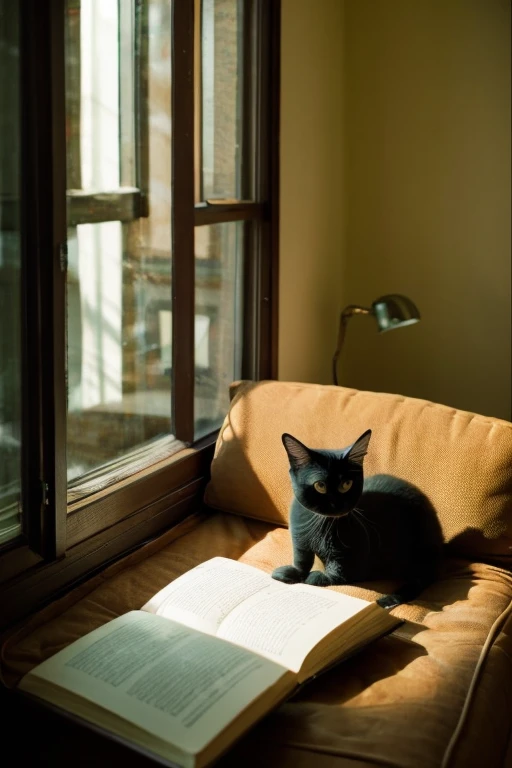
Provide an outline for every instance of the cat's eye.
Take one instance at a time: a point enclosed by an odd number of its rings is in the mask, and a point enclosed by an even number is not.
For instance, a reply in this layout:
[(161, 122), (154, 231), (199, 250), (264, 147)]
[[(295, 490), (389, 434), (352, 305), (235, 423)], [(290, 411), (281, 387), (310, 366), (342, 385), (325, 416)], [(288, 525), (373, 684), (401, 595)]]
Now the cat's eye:
[(317, 492), (321, 494), (325, 494), (327, 492), (327, 488), (325, 483), (321, 481), (316, 481), (313, 486)]
[(353, 484), (353, 480), (346, 480), (340, 484), (337, 490), (341, 493), (345, 493), (350, 490)]

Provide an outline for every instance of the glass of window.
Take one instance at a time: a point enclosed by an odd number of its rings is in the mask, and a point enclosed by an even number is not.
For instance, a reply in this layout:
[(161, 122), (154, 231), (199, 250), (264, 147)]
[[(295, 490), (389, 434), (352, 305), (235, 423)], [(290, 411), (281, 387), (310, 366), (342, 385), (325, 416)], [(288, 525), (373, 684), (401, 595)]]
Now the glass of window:
[(243, 244), (244, 222), (229, 222), (206, 226), (196, 227), (195, 234), (195, 379), (194, 428), (196, 440), (218, 428), (229, 408), (229, 385), (235, 380), (241, 378), (242, 371), (243, 285)]
[(0, 545), (21, 533), (21, 334), (20, 326), (21, 307), (20, 176), (20, 97), (19, 60), (19, 4), (10, 0), (0, 0)]
[(172, 375), (166, 343), (170, 330), (171, 286), (171, 92), (170, 3), (166, 0), (67, 0), (66, 23), (68, 242), (67, 315), (68, 384), (67, 441), (69, 500), (82, 497), (171, 453), (176, 442), (172, 436), (171, 409)]
[(236, 0), (202, 0), (196, 3), (196, 12), (200, 17), (200, 49), (198, 78), (200, 86), (197, 90), (196, 107), (197, 131), (200, 138), (201, 171), (195, 197), (200, 200), (218, 199), (239, 200), (245, 195), (242, 186), (243, 156), (243, 113), (244, 83), (243, 56), (244, 4)]

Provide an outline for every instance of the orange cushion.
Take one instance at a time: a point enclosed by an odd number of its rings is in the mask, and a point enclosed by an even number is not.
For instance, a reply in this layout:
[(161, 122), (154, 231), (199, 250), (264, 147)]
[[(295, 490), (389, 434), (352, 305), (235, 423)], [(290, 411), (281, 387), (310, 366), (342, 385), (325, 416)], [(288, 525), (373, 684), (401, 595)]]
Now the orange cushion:
[[(509, 703), (512, 699), (512, 575), (491, 565), (450, 560), (442, 577), (423, 593), (420, 600), (394, 608), (393, 613), (406, 621), (391, 635), (381, 639), (305, 686), (298, 694), (266, 718), (217, 764), (215, 768), (441, 768), (482, 768), (512, 765), (502, 760), (510, 733)], [(5, 639), (0, 659), (0, 670), (7, 685), (14, 686), (23, 674), (90, 630), (127, 611), (141, 606), (154, 594), (182, 573), (216, 555), (233, 558), (268, 572), (291, 558), (289, 531), (244, 517), (218, 513), (191, 517), (55, 601)], [(140, 766), (140, 759), (111, 761), (86, 759), (92, 754), (85, 729), (82, 738), (78, 732), (76, 756), (65, 762), (57, 734), (43, 747), (55, 760), (16, 764), (87, 766)], [(327, 588), (371, 600), (390, 586), (375, 583)]]
[(286, 526), (292, 494), (288, 471), (290, 466), (280, 436), (287, 431), (312, 448), (339, 449), (350, 444), (370, 427), (373, 431), (364, 465), (366, 475), (383, 472), (397, 475), (415, 484), (429, 497), (436, 508), (446, 541), (450, 542), (453, 553), (465, 557), (476, 557), (501, 564), (512, 564), (512, 423), (478, 415), (422, 400), (390, 394), (361, 391), (334, 386), (270, 381), (258, 382), (237, 382), (232, 387), (232, 401), (217, 442), (210, 481), (204, 499), (209, 506)]

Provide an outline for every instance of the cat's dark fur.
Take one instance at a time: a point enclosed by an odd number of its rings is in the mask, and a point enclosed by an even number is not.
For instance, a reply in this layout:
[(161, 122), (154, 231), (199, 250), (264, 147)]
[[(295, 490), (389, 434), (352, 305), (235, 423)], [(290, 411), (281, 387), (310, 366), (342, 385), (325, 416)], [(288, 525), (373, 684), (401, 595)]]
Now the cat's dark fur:
[[(369, 429), (351, 445), (340, 451), (310, 449), (291, 435), (284, 434), (282, 438), (290, 463), (290, 473), (294, 496), (290, 511), (290, 530), (293, 544), (294, 564), (276, 568), (272, 574), (274, 578), (288, 583), (303, 582), (320, 586), (386, 579), (399, 579), (403, 584), (396, 592), (377, 600), (384, 607), (389, 608), (412, 599), (436, 577), (442, 549), (442, 533), (434, 508), (428, 499), (418, 488), (404, 480), (390, 475), (375, 475), (364, 479), (363, 462), (371, 435)], [(316, 554), (323, 561), (325, 571), (310, 571)]]

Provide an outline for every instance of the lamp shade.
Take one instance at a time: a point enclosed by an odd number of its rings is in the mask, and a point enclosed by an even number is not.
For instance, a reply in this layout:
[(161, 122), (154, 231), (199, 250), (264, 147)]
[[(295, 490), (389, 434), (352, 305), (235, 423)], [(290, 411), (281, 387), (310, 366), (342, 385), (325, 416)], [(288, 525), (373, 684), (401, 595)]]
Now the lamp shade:
[(418, 309), (412, 300), (405, 296), (398, 294), (391, 294), (380, 297), (373, 302), (371, 310), (377, 321), (379, 332), (383, 332), (415, 323), (420, 320), (420, 314)]

